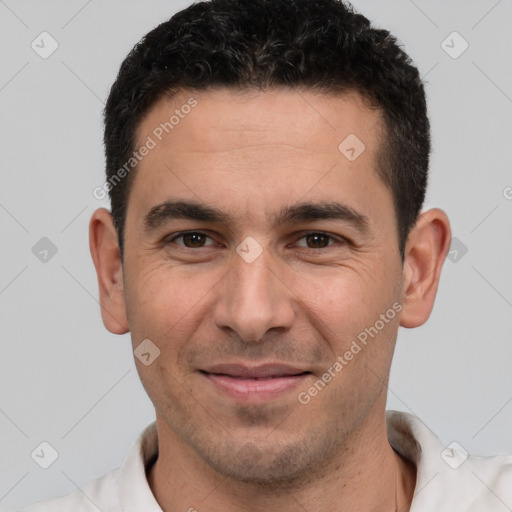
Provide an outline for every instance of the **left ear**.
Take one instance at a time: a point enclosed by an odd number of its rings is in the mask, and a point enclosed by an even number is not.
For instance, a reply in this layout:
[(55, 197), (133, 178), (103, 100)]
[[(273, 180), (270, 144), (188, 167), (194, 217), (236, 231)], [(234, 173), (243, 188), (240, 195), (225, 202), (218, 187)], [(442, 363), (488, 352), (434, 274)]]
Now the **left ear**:
[(417, 327), (426, 322), (432, 311), (443, 264), (449, 251), (451, 240), (451, 231), (449, 219), (443, 210), (435, 208), (422, 213), (411, 231), (405, 248), (403, 278), (402, 301), (403, 309), (400, 316), (400, 325), (408, 328)]

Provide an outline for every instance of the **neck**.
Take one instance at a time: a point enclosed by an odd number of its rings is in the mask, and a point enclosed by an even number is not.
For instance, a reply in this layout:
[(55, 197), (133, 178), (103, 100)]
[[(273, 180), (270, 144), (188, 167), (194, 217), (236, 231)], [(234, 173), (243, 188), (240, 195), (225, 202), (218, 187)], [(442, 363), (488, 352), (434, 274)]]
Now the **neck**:
[(148, 473), (148, 482), (163, 512), (215, 510), (226, 512), (261, 512), (265, 511), (294, 512), (298, 509), (313, 511), (320, 510), (327, 512), (352, 512), (357, 509), (372, 512), (409, 512), (415, 485), (416, 471), (414, 464), (401, 458), (390, 446), (387, 437), (385, 421), (380, 421), (378, 426), (368, 425), (352, 435), (323, 468), (315, 468), (302, 480), (282, 488), (263, 489), (248, 483), (235, 481), (218, 473), (206, 463), (170, 429), (162, 418), (157, 418), (159, 445), (159, 457)]

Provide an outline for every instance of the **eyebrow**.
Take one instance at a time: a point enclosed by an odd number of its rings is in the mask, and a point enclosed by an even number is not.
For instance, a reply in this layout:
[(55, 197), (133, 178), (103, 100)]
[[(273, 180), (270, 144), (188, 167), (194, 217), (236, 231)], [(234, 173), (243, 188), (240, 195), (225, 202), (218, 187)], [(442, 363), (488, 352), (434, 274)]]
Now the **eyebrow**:
[[(296, 224), (321, 220), (340, 220), (351, 224), (361, 232), (366, 233), (370, 230), (370, 223), (368, 217), (349, 206), (336, 201), (322, 201), (320, 202), (304, 202), (289, 206), (285, 206), (278, 214), (272, 216), (274, 228), (289, 224)], [(194, 201), (167, 201), (151, 208), (144, 218), (144, 226), (146, 231), (155, 230), (168, 221), (178, 219), (183, 219), (230, 225), (234, 223), (233, 218), (225, 212), (214, 207)]]

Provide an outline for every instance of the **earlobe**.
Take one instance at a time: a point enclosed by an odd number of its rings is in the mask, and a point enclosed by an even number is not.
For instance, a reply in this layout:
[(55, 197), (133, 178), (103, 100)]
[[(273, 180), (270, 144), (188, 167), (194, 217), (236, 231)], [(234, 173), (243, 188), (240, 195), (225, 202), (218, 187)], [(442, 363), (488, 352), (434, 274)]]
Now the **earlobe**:
[(91, 218), (89, 229), (89, 242), (90, 250), (97, 274), (102, 319), (106, 329), (115, 334), (123, 334), (129, 331), (126, 313), (124, 294), (123, 272), (117, 235), (110, 212), (103, 207), (94, 212)]
[(411, 232), (406, 246), (403, 275), (402, 301), (403, 309), (400, 320), (400, 325), (407, 328), (417, 327), (426, 322), (432, 311), (437, 291), (442, 268), (448, 252), (451, 241), (451, 232), (449, 220), (444, 211), (434, 208), (421, 214), (415, 226)]

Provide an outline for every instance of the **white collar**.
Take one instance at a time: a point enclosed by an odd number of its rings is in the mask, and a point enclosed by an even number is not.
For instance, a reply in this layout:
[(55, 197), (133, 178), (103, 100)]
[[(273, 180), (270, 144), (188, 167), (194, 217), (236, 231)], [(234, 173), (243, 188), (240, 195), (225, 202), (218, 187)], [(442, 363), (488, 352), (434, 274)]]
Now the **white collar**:
[[(417, 466), (417, 479), (411, 512), (501, 512), (512, 511), (512, 455), (490, 457), (470, 457), (456, 469), (450, 466), (442, 456), (444, 448), (436, 435), (416, 417), (407, 413), (395, 411), (386, 411), (388, 438), (392, 447), (404, 457), (412, 461)], [(133, 445), (125, 461), (118, 474), (118, 490), (121, 507), (124, 512), (162, 512), (152, 493), (146, 478), (146, 467), (158, 454), (158, 442), (156, 421), (145, 428)], [(456, 450), (450, 454), (464, 458), (465, 454)]]

